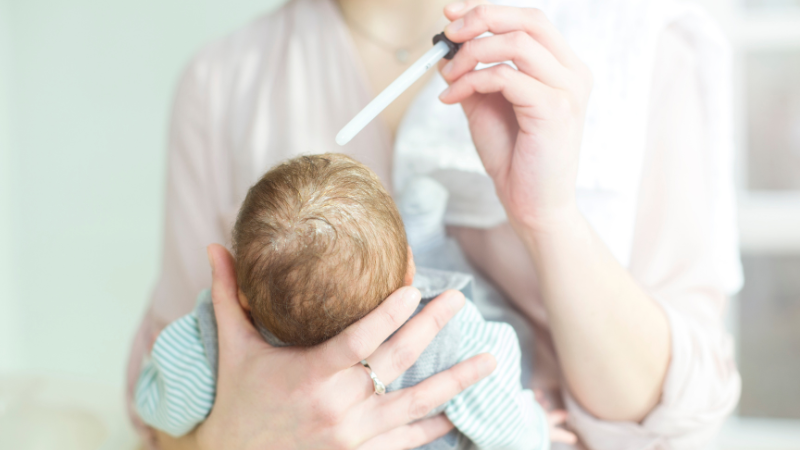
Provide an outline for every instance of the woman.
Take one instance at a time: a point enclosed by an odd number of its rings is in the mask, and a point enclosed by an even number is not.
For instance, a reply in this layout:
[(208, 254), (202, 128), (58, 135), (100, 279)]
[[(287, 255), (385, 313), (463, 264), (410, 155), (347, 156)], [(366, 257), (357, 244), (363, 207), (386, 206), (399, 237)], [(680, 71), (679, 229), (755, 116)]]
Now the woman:
[[(472, 263), (522, 311), (536, 330), (536, 369), (532, 383), (546, 391), (557, 406), (563, 402), (584, 448), (703, 448), (738, 401), (739, 380), (721, 314), (727, 297), (741, 285), (737, 255), (725, 96), (727, 52), (702, 15), (666, 2), (575, 0), (531, 2), (547, 12), (494, 5), (470, 1), (446, 6), (448, 38), (466, 43), (451, 62), (440, 66), (441, 79), (418, 85), (344, 148), (373, 168), (388, 185), (392, 148), (397, 150), (396, 184), (418, 175), (437, 177), (451, 192), (447, 223)], [(190, 310), (195, 294), (210, 283), (201, 253), (209, 242), (226, 242), (232, 219), (247, 188), (269, 165), (298, 153), (335, 150), (333, 137), (341, 126), (430, 45), (422, 42), (442, 25), (423, 21), (444, 5), (429, 0), (296, 0), (199, 54), (179, 85), (171, 133), (164, 264), (152, 306), (140, 330), (128, 374), (134, 379), (142, 356), (163, 324)], [(381, 308), (326, 345), (311, 352), (271, 349), (258, 340), (235, 305), (236, 288), (227, 251), (212, 245), (213, 287), (220, 323), (220, 377), (216, 404), (207, 422), (179, 441), (160, 435), (161, 448), (414, 448), (447, 432), (449, 424), (441, 417), (406, 425), (492, 370), (492, 359), (483, 355), (395, 397), (372, 397), (362, 368), (351, 366), (367, 355), (376, 373), (388, 380), (410, 365), (441, 323), (453, 314), (462, 300), (458, 295), (442, 296), (384, 346), (377, 347), (411, 312), (419, 298), (411, 291), (396, 292)], [(476, 63), (514, 62), (476, 70)], [(494, 36), (472, 40), (489, 30)]]

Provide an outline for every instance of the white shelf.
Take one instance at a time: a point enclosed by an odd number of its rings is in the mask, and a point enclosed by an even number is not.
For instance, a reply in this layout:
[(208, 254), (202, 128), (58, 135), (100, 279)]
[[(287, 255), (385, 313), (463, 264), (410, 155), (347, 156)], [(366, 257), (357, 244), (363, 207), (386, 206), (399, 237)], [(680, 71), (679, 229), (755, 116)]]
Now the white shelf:
[(800, 450), (800, 420), (763, 419), (751, 418), (732, 417), (724, 425), (717, 442), (717, 450)]
[(793, 11), (785, 14), (771, 13), (755, 13), (740, 15), (736, 21), (736, 26), (729, 30), (736, 45), (745, 48), (763, 48), (776, 49), (800, 46), (800, 12)]
[(751, 193), (740, 196), (739, 203), (739, 223), (741, 248), (743, 252), (766, 253), (776, 253), (780, 254), (800, 252), (800, 193)]

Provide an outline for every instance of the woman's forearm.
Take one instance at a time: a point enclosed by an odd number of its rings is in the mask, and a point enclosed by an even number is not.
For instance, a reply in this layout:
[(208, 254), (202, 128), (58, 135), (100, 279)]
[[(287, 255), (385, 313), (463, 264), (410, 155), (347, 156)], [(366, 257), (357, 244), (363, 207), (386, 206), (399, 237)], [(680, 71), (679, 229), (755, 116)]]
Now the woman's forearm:
[(571, 393), (585, 409), (597, 417), (606, 420), (641, 421), (659, 401), (663, 382), (670, 361), (670, 333), (666, 315), (656, 302), (647, 296), (615, 258), (576, 208), (570, 208), (546, 226), (534, 230), (520, 226), (515, 227), (525, 243), (535, 263), (560, 363)]

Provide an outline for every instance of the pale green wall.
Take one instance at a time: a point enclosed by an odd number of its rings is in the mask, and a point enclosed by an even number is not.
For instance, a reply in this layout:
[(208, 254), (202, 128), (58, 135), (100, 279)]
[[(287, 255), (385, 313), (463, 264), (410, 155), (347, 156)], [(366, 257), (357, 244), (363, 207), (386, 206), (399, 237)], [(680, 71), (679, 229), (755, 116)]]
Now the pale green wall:
[(13, 345), (21, 356), (19, 363), (24, 370), (73, 376), (111, 384), (121, 384), (127, 350), (158, 270), (166, 126), (174, 85), (181, 68), (196, 49), (272, 7), (277, 0), (192, 0), (2, 0), (8, 12), (0, 30), (10, 23), (11, 54), (3, 55), (10, 95), (0, 96), (10, 116), (10, 127), (0, 126), (14, 138), (8, 158), (10, 205), (3, 203), (1, 218), (6, 218), (11, 245), (1, 256), (14, 260), (14, 293), (11, 305), (0, 303), (0, 317), (17, 325)]
[(10, 225), (10, 185), (10, 170), (11, 142), (9, 116), (8, 112), (9, 104), (9, 84), (10, 80), (8, 63), (10, 50), (9, 39), (8, 0), (0, 0), (0, 370), (8, 370), (18, 368), (20, 360), (17, 329), (15, 318), (18, 316), (14, 299), (12, 282), (14, 278), (12, 271), (10, 247), (11, 240)]

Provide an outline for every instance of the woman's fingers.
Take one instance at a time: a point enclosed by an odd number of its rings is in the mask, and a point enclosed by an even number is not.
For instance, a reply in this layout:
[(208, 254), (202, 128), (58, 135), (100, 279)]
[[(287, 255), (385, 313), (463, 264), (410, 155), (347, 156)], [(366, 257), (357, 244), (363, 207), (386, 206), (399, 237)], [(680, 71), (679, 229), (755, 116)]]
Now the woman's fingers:
[(547, 413), (548, 424), (550, 431), (550, 438), (552, 442), (557, 442), (569, 444), (575, 444), (577, 441), (577, 436), (572, 432), (559, 427), (566, 422), (569, 413), (565, 410), (555, 410)]
[(565, 410), (556, 410), (548, 412), (548, 422), (550, 426), (557, 426), (565, 423), (568, 417), (568, 412)]
[(385, 433), (397, 427), (422, 419), (436, 407), (443, 404), (465, 389), (489, 375), (496, 368), (496, 360), (492, 355), (486, 353), (475, 356), (429, 378), (412, 387), (392, 392), (381, 397), (375, 397), (371, 403), (373, 407), (358, 417), (362, 429), (369, 430), (373, 433)]
[(490, 32), (497, 35), (517, 31), (524, 31), (550, 51), (561, 64), (568, 67), (575, 67), (582, 64), (561, 34), (540, 9), (496, 5), (479, 2), (471, 2), (456, 11), (452, 10), (452, 4), (445, 8), (445, 13), (452, 21), (445, 29), (446, 36), (455, 42), (465, 42), (475, 38), (486, 32)]
[(321, 376), (330, 376), (350, 368), (369, 356), (393, 333), (408, 320), (420, 302), (420, 292), (414, 287), (403, 287), (391, 294), (384, 302), (362, 319), (347, 328), (337, 336), (311, 350), (309, 361), (315, 365), (316, 373)]
[(432, 442), (448, 433), (454, 426), (443, 413), (439, 415), (396, 428), (370, 440), (358, 448), (360, 450), (403, 450), (416, 448)]
[[(388, 386), (392, 382), (401, 374), (410, 368), (438, 333), (463, 306), (466, 300), (460, 291), (450, 290), (440, 295), (425, 306), (422, 311), (407, 322), (392, 336), (390, 340), (385, 342), (371, 355), (366, 358), (372, 369), (376, 374), (381, 382)], [(374, 387), (368, 370), (357, 363), (345, 376), (354, 379), (353, 383), (341, 387), (343, 398), (350, 398), (356, 403), (374, 395)]]
[(415, 363), (417, 359), (438, 333), (448, 322), (465, 305), (465, 298), (460, 291), (451, 290), (440, 295), (429, 303), (422, 311), (410, 320), (388, 341), (379, 347), (372, 355), (367, 358), (369, 363), (382, 382), (388, 385)]
[(492, 4), (487, 0), (467, 0), (451, 3), (445, 6), (444, 13), (448, 20), (452, 21), (461, 17), (476, 6), (486, 4)]
[(547, 118), (548, 111), (561, 111), (560, 98), (554, 89), (533, 78), (523, 74), (506, 64), (499, 64), (489, 68), (468, 72), (450, 85), (439, 97), (443, 103), (450, 104), (462, 102), (477, 93), (484, 94), (501, 93), (504, 98), (516, 108), (528, 108), (537, 113), (535, 117), (540, 119)]
[(550, 438), (551, 442), (555, 442), (567, 444), (572, 445), (577, 443), (577, 437), (575, 433), (566, 430), (561, 428), (557, 428), (550, 431)]
[(449, 82), (453, 81), (475, 68), (478, 63), (488, 64), (512, 61), (519, 71), (539, 80), (547, 85), (559, 88), (567, 87), (571, 76), (570, 72), (545, 48), (523, 31), (516, 31), (508, 33), (466, 41), (455, 57), (442, 68), (441, 72), (444, 78)]
[[(219, 331), (220, 346), (229, 346), (233, 349), (240, 349), (243, 340), (258, 335), (255, 329), (242, 308), (238, 300), (238, 289), (233, 258), (225, 247), (218, 244), (212, 244), (207, 247), (207, 252), (212, 271), (212, 282), (211, 295)], [(226, 355), (231, 352), (221, 351), (220, 355)]]

